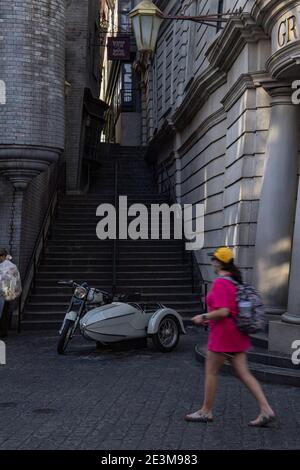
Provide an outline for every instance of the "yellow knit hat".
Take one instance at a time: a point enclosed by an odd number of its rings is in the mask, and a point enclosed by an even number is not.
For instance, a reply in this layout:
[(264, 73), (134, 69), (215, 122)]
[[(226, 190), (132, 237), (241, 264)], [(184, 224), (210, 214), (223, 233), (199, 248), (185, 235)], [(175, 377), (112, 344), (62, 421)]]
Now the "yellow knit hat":
[(209, 253), (209, 257), (210, 256), (226, 264), (227, 264), (234, 260), (234, 254), (232, 250), (230, 248), (226, 247), (221, 247), (217, 249), (212, 253)]

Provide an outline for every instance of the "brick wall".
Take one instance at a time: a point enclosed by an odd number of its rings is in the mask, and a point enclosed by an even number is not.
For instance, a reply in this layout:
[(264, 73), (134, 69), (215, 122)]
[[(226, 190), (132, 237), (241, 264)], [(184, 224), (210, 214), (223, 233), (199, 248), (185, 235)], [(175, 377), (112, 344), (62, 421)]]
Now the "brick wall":
[(0, 236), (0, 246), (9, 250), (10, 246), (9, 247), (10, 239), (10, 224), (12, 212), (13, 192), (13, 186), (5, 179), (0, 177), (0, 219), (1, 223)]
[[(23, 271), (31, 253), (49, 197), (49, 170), (34, 179), (34, 175), (43, 170), (39, 163), (45, 153), (54, 158), (63, 150), (65, 137), (64, 94), (65, 66), (65, 2), (60, 0), (0, 0), (0, 80), (6, 83), (6, 102), (0, 104), (0, 173), (5, 174), (8, 179), (0, 177), (0, 213), (1, 221), (0, 244), (9, 248), (11, 222), (13, 222), (13, 231), (12, 236), (13, 248), (12, 253)], [(22, 194), (22, 189), (29, 178), (30, 173), (33, 179)], [(19, 188), (14, 194), (13, 183)]]
[(21, 248), (19, 260), (21, 273), (24, 273), (33, 250), (37, 236), (38, 236), (40, 228), (42, 224), (50, 201), (51, 195), (48, 191), (46, 193), (45, 188), (50, 188), (51, 179), (51, 175), (54, 170), (54, 164), (49, 169), (41, 174), (31, 181), (24, 196), (23, 203), (22, 231)]
[(64, 29), (65, 13), (64, 2), (60, 0), (0, 0), (1, 34), (3, 38), (0, 42), (0, 79), (5, 81), (7, 101), (5, 105), (0, 106), (0, 144), (36, 145), (49, 147), (64, 148)]

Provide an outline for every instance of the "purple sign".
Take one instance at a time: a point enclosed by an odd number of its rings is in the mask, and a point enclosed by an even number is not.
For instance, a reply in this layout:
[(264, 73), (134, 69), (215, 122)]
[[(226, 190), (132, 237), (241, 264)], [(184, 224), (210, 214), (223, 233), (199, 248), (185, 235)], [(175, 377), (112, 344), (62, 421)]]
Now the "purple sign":
[(119, 60), (130, 60), (130, 38), (129, 36), (125, 36), (123, 37), (109, 37), (108, 40), (108, 60), (116, 61)]

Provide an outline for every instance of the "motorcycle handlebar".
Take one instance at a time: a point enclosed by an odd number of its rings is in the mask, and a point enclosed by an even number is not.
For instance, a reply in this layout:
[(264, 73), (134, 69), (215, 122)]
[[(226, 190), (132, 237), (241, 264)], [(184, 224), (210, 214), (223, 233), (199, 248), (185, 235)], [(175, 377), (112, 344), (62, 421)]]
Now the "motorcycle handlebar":
[[(72, 280), (60, 280), (56, 283), (60, 286), (68, 286), (74, 288), (84, 286), (82, 287), (89, 288), (88, 284), (85, 282), (79, 284)], [(101, 292), (107, 296), (109, 297), (112, 295), (107, 292), (103, 290), (94, 288), (93, 290), (97, 293), (99, 293)]]

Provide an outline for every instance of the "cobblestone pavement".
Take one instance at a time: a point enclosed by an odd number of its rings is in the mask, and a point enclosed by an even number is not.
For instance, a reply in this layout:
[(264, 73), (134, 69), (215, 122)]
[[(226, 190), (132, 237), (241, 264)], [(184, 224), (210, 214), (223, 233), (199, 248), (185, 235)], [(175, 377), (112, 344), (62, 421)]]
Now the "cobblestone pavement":
[(187, 412), (196, 410), (200, 404), (203, 391), (203, 366), (196, 362), (194, 355), (194, 347), (199, 338), (198, 330), (190, 326), (188, 336), (182, 338), (178, 349), (169, 355), (154, 351), (150, 342), (148, 349), (97, 352), (93, 344), (76, 337), (66, 357), (56, 355), (56, 336), (52, 333), (25, 333), (19, 336), (11, 335), (7, 341), (7, 366), (0, 366), (0, 449), (103, 449), (107, 450), (126, 449), (162, 450), (243, 449), (300, 449), (300, 390), (292, 387), (263, 385), (280, 418), (280, 425), (275, 429), (252, 429), (247, 426), (248, 421), (257, 416), (256, 404), (241, 384), (233, 377), (221, 375), (215, 411), (215, 421), (211, 424), (187, 423), (183, 419)]

